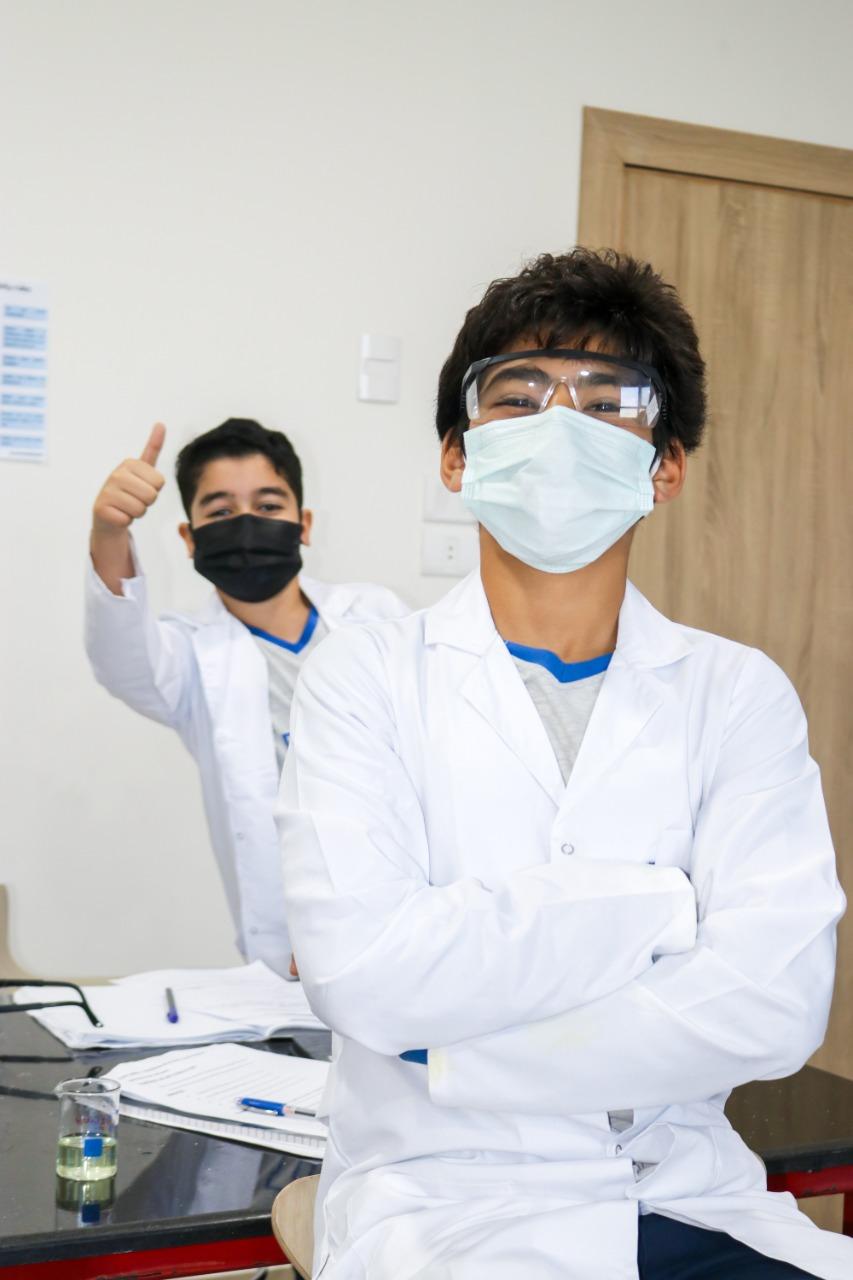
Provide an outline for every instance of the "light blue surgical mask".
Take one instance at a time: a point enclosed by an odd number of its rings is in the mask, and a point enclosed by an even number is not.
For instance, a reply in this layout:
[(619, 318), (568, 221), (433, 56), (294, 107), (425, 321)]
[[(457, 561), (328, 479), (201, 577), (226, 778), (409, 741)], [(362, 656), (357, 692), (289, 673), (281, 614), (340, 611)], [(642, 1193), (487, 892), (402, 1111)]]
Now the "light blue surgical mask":
[(657, 468), (655, 447), (631, 432), (559, 405), (538, 414), (486, 423), (465, 433), (466, 462), (462, 482), (462, 497), (468, 509), (510, 555), (546, 573), (572, 573), (596, 560), (655, 505), (652, 477)]

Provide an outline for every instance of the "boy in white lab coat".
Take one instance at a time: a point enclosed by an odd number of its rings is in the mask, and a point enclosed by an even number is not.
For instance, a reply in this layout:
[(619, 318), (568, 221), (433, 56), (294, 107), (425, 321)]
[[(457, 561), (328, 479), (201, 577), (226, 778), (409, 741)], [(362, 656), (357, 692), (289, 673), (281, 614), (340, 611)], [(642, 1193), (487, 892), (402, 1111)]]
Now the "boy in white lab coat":
[(835, 923), (843, 910), (817, 768), (809, 756), (803, 709), (785, 675), (759, 651), (665, 620), (626, 579), (636, 522), (680, 493), (705, 420), (704, 372), (693, 323), (675, 294), (648, 266), (621, 255), (580, 250), (536, 260), (516, 277), (494, 282), (466, 319), (440, 377), (437, 414), (443, 479), (480, 521), (481, 567), (435, 606), (406, 618), (338, 633), (302, 668), (279, 807), (287, 909), (300, 970), (312, 1007), (339, 1035), (328, 1097), (329, 1139), (318, 1203), (315, 1272), (326, 1280), (517, 1280), (781, 1280), (853, 1276), (853, 1241), (815, 1229), (789, 1196), (768, 1194), (764, 1169), (727, 1123), (726, 1093), (745, 1081), (794, 1073), (822, 1041), (833, 983)]
[(205, 611), (195, 616), (175, 612), (156, 620), (149, 610), (146, 585), (129, 530), (156, 500), (165, 480), (156, 467), (166, 431), (156, 424), (139, 459), (127, 459), (112, 472), (95, 498), (86, 591), (86, 646), (96, 677), (107, 689), (136, 710), (176, 730), (198, 764), (210, 833), (237, 931), (238, 944), (247, 960), (262, 959), (281, 974), (293, 973), (272, 807), (289, 739), (292, 691), (302, 662), (329, 632), (348, 623), (403, 616), (406, 607), (386, 588), (359, 584), (329, 586), (301, 575), (301, 546), (309, 543), (313, 514), (304, 506), (301, 462), (287, 437), (249, 420), (231, 419), (187, 444), (177, 458), (176, 475), (187, 517), (178, 530), (195, 567), (216, 589)]

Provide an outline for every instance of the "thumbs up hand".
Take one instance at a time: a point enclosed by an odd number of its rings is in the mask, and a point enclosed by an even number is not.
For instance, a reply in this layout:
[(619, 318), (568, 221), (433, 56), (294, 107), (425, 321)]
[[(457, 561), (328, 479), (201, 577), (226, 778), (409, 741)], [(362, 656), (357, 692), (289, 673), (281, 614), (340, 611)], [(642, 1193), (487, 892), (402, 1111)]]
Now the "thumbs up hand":
[(165, 427), (159, 423), (154, 425), (140, 457), (125, 459), (109, 476), (96, 497), (93, 510), (93, 536), (110, 536), (127, 529), (135, 519), (141, 518), (156, 500), (165, 482), (165, 478), (155, 467), (165, 439)]

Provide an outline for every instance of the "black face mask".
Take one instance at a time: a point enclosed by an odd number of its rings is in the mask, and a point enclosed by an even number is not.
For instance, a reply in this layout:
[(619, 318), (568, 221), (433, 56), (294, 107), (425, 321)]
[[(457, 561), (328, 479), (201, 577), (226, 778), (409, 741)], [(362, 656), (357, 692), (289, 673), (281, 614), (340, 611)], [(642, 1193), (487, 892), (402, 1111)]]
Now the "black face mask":
[(302, 528), (300, 523), (246, 514), (209, 523), (192, 530), (195, 543), (194, 564), (197, 571), (225, 594), (241, 601), (255, 603), (267, 600), (280, 592), (298, 573), (302, 565), (300, 550)]

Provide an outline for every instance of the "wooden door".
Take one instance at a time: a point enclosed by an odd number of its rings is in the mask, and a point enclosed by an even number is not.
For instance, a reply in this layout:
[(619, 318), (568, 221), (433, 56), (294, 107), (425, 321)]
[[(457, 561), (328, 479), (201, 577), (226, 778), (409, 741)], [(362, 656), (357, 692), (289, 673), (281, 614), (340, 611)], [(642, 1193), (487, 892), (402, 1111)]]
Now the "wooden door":
[[(853, 152), (589, 109), (585, 111), (579, 242), (593, 247), (612, 246), (648, 260), (677, 288), (696, 321), (709, 374), (710, 413), (705, 444), (688, 465), (688, 482), (681, 499), (644, 523), (635, 542), (631, 576), (664, 614), (761, 648), (782, 666), (797, 687), (809, 717), (811, 749), (821, 766), (842, 881), (853, 900), (853, 352)], [(830, 1031), (815, 1064), (853, 1078), (853, 910), (840, 931), (838, 979)]]

